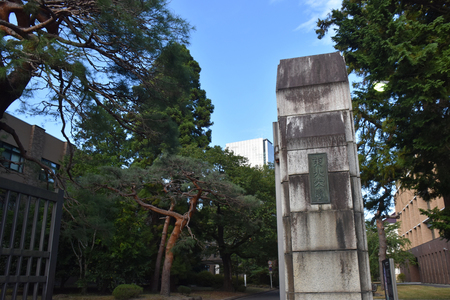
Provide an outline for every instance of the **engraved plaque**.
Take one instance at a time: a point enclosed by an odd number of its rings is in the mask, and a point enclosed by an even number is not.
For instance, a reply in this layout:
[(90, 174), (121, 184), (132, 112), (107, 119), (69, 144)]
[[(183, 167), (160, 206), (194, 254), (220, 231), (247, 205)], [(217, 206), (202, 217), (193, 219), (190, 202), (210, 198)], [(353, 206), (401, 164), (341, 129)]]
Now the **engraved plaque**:
[(330, 203), (329, 189), (328, 178), (328, 174), (327, 153), (316, 153), (314, 154), (308, 154), (309, 176), (310, 188), (311, 200), (311, 204), (325, 204)]

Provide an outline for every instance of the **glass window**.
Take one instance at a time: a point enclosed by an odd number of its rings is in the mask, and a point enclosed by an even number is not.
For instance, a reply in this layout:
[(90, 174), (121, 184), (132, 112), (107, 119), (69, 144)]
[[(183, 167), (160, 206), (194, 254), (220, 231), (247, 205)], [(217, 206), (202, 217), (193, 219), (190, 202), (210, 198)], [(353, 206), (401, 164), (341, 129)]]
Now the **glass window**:
[(8, 144), (0, 142), (0, 148), (2, 151), (1, 159), (2, 161), (2, 165), (7, 168), (21, 173), (23, 172), (23, 162), (24, 160), (20, 153), (20, 151), (18, 148)]
[[(59, 169), (59, 165), (46, 159), (42, 158), (41, 161), (43, 164), (51, 168), (55, 174), (56, 174)], [(39, 176), (39, 178), (40, 180), (52, 183), (54, 182), (54, 178), (52, 178), (46, 173), (44, 169), (41, 169)]]

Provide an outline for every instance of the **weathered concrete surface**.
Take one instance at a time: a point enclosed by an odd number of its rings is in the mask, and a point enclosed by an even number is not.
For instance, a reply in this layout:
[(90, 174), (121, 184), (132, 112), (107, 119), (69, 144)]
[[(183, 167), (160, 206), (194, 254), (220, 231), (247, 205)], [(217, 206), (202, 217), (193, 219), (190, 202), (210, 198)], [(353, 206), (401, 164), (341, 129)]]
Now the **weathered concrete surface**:
[(350, 234), (344, 228), (354, 228), (355, 221), (353, 213), (349, 210), (337, 211), (332, 209), (317, 212), (297, 213), (291, 213), (291, 237), (295, 237), (292, 240), (292, 251), (308, 251), (338, 250), (357, 249), (356, 232)]
[[(280, 61), (277, 78), (277, 94), (278, 122), (274, 124), (274, 136), (276, 157), (277, 191), (277, 206), (279, 222), (284, 239), (279, 245), (280, 263), (284, 263), (285, 277), (281, 287), (280, 296), (284, 299), (304, 299), (308, 300), (327, 299), (372, 299), (360, 180), (350, 95), (344, 58), (337, 52), (328, 54), (290, 59)], [(314, 185), (314, 193), (322, 189), (322, 180), (328, 180), (329, 191), (321, 190), (330, 194), (330, 203), (324, 204), (311, 203), (311, 189)], [(327, 171), (312, 168), (314, 174), (310, 174), (308, 155), (315, 153), (326, 154)]]
[[(294, 269), (294, 274), (303, 274), (303, 276), (298, 276), (294, 277), (295, 292), (314, 293), (360, 293), (359, 273), (354, 271), (358, 269), (358, 265), (352, 263), (357, 260), (357, 255), (355, 251), (311, 251), (309, 252), (297, 252), (293, 253)], [(340, 274), (341, 276), (332, 277), (333, 274)]]
[(322, 84), (326, 85), (337, 82), (348, 82), (348, 78), (346, 70), (345, 61), (342, 59), (335, 59), (340, 54), (336, 52), (326, 54), (281, 60), (279, 65), (277, 77), (277, 91), (280, 90), (290, 88)]

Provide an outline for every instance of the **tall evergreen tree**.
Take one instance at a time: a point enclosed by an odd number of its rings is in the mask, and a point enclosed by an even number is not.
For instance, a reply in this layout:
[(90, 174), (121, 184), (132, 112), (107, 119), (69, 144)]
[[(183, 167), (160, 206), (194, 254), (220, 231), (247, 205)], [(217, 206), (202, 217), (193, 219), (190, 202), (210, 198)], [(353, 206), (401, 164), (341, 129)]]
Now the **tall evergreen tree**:
[[(94, 162), (98, 165), (106, 163), (105, 159), (110, 160), (107, 165), (127, 166), (131, 164), (145, 166), (150, 164), (162, 152), (175, 152), (177, 147), (191, 145), (202, 148), (208, 146), (211, 140), (211, 115), (214, 108), (210, 99), (206, 98), (206, 92), (200, 88), (200, 66), (193, 58), (185, 46), (177, 43), (172, 43), (165, 47), (157, 61), (160, 76), (165, 77), (164, 82), (171, 83), (164, 87), (168, 90), (165, 94), (169, 98), (166, 102), (171, 104), (166, 107), (162, 106), (155, 109), (154, 101), (150, 98), (143, 100), (144, 105), (140, 106), (140, 114), (146, 116), (147, 121), (138, 125), (142, 127), (150, 127), (157, 133), (153, 135), (141, 135), (119, 125), (111, 115), (97, 106), (93, 106), (82, 120), (78, 121), (75, 137), (78, 145), (87, 155), (86, 160)], [(167, 122), (160, 122), (161, 118), (167, 119)], [(142, 94), (142, 98), (150, 96)]]
[(450, 85), (450, 42), (448, 38), (450, 31), (450, 9), (446, 0), (428, 1), (417, 0), (409, 1), (379, 0), (360, 1), (356, 0), (344, 0), (340, 9), (334, 11), (324, 20), (319, 20), (317, 32), (321, 39), (330, 28), (335, 28), (335, 34), (332, 38), (335, 43), (335, 48), (343, 52), (349, 71), (358, 75), (361, 80), (356, 86), (356, 96), (354, 100), (355, 115), (372, 124), (373, 136), (382, 136), (381, 142), (386, 144), (381, 147), (384, 158), (379, 160), (381, 177), (394, 179), (398, 178), (403, 188), (413, 189), (425, 200), (443, 196), (446, 207), (445, 214), (450, 214), (450, 155), (448, 151), (450, 144), (450, 117), (449, 107)]

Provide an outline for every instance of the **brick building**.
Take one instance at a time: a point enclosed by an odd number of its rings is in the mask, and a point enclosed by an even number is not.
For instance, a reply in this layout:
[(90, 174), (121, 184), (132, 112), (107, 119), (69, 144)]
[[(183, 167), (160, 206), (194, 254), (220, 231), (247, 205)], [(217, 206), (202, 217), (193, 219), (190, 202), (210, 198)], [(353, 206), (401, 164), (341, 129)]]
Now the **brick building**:
[[(2, 121), (6, 123), (15, 130), (23, 146), (29, 155), (45, 164), (55, 171), (59, 169), (64, 156), (68, 152), (69, 144), (58, 139), (46, 133), (44, 129), (36, 125), (31, 125), (11, 115), (5, 113)], [(2, 131), (0, 134), (0, 149), (2, 150), (0, 155), (8, 161), (2, 160), (0, 168), (0, 179), (4, 177), (27, 184), (39, 187), (46, 188), (48, 181), (52, 182), (52, 179), (47, 178), (39, 166), (33, 163), (25, 161), (21, 155), (17, 145), (12, 136)]]
[(415, 282), (445, 284), (450, 284), (450, 256), (449, 251), (450, 247), (450, 243), (445, 240), (441, 240), (437, 229), (429, 229), (428, 218), (420, 213), (420, 208), (425, 210), (435, 208), (444, 209), (444, 202), (442, 198), (437, 199), (427, 202), (422, 199), (418, 196), (414, 195), (414, 191), (399, 188), (395, 197), (395, 210), (399, 217), (401, 224), (399, 231), (399, 235), (406, 237), (411, 241), (411, 251), (416, 258), (418, 264), (402, 267), (402, 271), (406, 276), (406, 281), (411, 282)]

